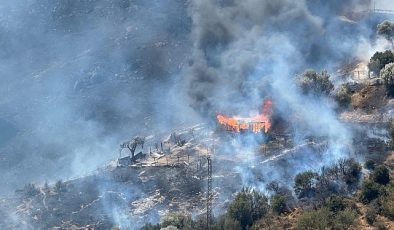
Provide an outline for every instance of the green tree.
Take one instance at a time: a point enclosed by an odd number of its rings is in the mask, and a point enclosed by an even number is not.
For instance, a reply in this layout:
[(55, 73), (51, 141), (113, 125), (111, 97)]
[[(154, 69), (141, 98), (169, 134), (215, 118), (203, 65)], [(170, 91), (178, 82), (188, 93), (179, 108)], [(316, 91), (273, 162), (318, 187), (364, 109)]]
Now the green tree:
[(382, 36), (393, 44), (394, 32), (394, 22), (386, 20), (377, 25), (377, 31), (378, 35)]
[(375, 168), (375, 163), (376, 165), (375, 161), (374, 161), (370, 159), (366, 161), (364, 165), (365, 168), (369, 170), (374, 170)]
[(384, 52), (377, 52), (372, 56), (368, 65), (369, 70), (373, 72), (375, 74), (379, 76), (380, 75), (380, 71), (388, 64), (394, 62), (394, 54), (389, 50), (388, 50)]
[(386, 186), (387, 188), (385, 194), (382, 198), (380, 203), (382, 204), (381, 209), (382, 207), (382, 214), (391, 219), (392, 220), (394, 220), (394, 187), (393, 183), (389, 183), (391, 184)]
[(180, 213), (171, 213), (166, 216), (163, 219), (161, 223), (161, 228), (164, 228), (169, 226), (173, 226), (179, 229), (186, 230), (191, 230), (193, 226), (193, 221), (190, 215), (184, 215)]
[(240, 223), (237, 221), (233, 219), (228, 215), (222, 215), (214, 225), (212, 228), (212, 229), (217, 230), (237, 230), (241, 229)]
[(282, 195), (277, 194), (277, 195), (272, 196), (271, 201), (270, 200), (271, 207), (274, 213), (279, 214), (280, 214), (284, 213), (287, 209), (286, 201), (286, 197)]
[(371, 176), (373, 181), (379, 184), (385, 185), (389, 183), (390, 181), (390, 177), (388, 168), (382, 165), (376, 167), (373, 172)]
[(306, 171), (296, 175), (294, 181), (295, 181), (294, 190), (298, 198), (308, 197), (312, 197), (314, 195), (315, 191), (316, 179), (318, 175), (317, 173), (310, 171)]
[(330, 224), (329, 221), (331, 217), (331, 215), (328, 209), (326, 208), (322, 208), (322, 209), (310, 211), (306, 211), (301, 214), (297, 221), (296, 225), (296, 229), (299, 230), (324, 230), (328, 228)]
[(339, 196), (335, 195), (331, 196), (327, 199), (326, 206), (330, 211), (334, 213), (338, 213), (339, 211), (343, 211), (346, 207), (346, 205), (343, 198)]
[(385, 65), (385, 66), (380, 72), (380, 77), (382, 78), (387, 91), (387, 94), (390, 96), (394, 96), (394, 63), (392, 62), (390, 63)]
[(345, 183), (349, 185), (353, 185), (358, 183), (360, 179), (361, 175), (362, 166), (355, 160), (351, 158), (352, 159), (346, 159), (343, 166), (343, 175)]
[(263, 217), (268, 211), (269, 207), (268, 203), (268, 199), (265, 195), (250, 188), (243, 188), (236, 196), (233, 202), (229, 205), (228, 210), (228, 215), (233, 219), (240, 223), (241, 229), (245, 229), (253, 225), (254, 221), (255, 221)]
[(349, 84), (342, 84), (338, 90), (336, 94), (336, 100), (339, 105), (344, 108), (347, 108), (349, 105), (351, 101), (351, 91), (348, 85)]
[(334, 86), (330, 80), (330, 74), (326, 71), (324, 70), (319, 73), (313, 70), (307, 70), (299, 77), (298, 78), (298, 83), (301, 88), (305, 94), (312, 93), (310, 94), (322, 95), (320, 94), (326, 95), (330, 94), (330, 93), (334, 88)]
[(379, 197), (381, 190), (380, 185), (372, 181), (364, 181), (361, 187), (360, 195), (359, 199), (364, 203), (369, 203), (373, 200)]
[(347, 209), (340, 211), (335, 215), (332, 226), (335, 228), (333, 229), (343, 230), (347, 229), (351, 226), (356, 224), (357, 213), (353, 210)]

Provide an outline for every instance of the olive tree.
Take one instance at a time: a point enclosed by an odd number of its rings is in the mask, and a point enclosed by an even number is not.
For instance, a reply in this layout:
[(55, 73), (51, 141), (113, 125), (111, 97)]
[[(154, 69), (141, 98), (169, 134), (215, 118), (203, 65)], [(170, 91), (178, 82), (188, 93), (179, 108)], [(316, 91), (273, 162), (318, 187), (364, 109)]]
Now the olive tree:
[(330, 74), (326, 71), (324, 70), (319, 73), (313, 70), (306, 70), (302, 75), (298, 77), (298, 84), (301, 88), (302, 90), (305, 94), (328, 95), (334, 89), (334, 85), (332, 83), (330, 79)]
[(393, 62), (386, 65), (385, 66), (381, 71), (380, 73), (380, 77), (383, 79), (388, 95), (393, 96), (394, 96), (394, 62)]
[(373, 181), (379, 184), (385, 185), (389, 183), (390, 181), (390, 177), (388, 168), (382, 165), (376, 167), (373, 172), (371, 176)]
[(295, 184), (294, 185), (294, 190), (298, 198), (308, 197), (312, 197), (315, 193), (316, 184), (316, 180), (318, 176), (318, 174), (314, 172), (310, 171), (306, 171), (296, 175), (294, 179)]
[(370, 62), (368, 63), (368, 67), (370, 71), (372, 71), (375, 75), (379, 76), (381, 70), (388, 64), (394, 62), (394, 53), (389, 50), (387, 50), (383, 52), (377, 52), (370, 58)]
[(379, 24), (378, 23), (377, 29), (377, 33), (382, 36), (393, 44), (394, 32), (394, 22), (386, 20)]
[(266, 215), (269, 209), (268, 198), (263, 194), (257, 191), (250, 188), (243, 188), (236, 196), (233, 202), (229, 205), (228, 210), (228, 215), (234, 220), (238, 221), (242, 229), (246, 229), (252, 226), (254, 222)]

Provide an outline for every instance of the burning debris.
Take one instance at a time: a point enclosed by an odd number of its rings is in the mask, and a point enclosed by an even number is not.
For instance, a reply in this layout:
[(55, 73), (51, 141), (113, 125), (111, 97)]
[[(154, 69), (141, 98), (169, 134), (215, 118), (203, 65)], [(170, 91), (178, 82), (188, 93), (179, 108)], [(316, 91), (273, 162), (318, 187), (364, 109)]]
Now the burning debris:
[(250, 117), (242, 117), (238, 116), (228, 117), (221, 114), (217, 115), (217, 120), (222, 126), (224, 128), (228, 131), (232, 132), (241, 133), (247, 132), (260, 133), (262, 132), (267, 133), (271, 127), (271, 123), (270, 119), (272, 115), (272, 100), (266, 98), (263, 103), (262, 113), (256, 116)]

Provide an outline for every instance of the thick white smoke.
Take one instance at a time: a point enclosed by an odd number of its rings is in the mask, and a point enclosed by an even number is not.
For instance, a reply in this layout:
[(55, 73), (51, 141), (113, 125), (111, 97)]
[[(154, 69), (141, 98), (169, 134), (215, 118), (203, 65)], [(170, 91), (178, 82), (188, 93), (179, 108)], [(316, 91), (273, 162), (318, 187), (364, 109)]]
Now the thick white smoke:
[[(193, 44), (193, 57), (186, 75), (185, 89), (189, 97), (191, 106), (205, 116), (212, 117), (217, 112), (240, 114), (259, 108), (265, 96), (272, 98), (277, 113), (290, 125), (289, 130), (295, 134), (294, 143), (301, 144), (305, 138), (310, 136), (323, 137), (328, 141), (328, 148), (324, 154), (319, 154), (310, 149), (303, 152), (300, 157), (286, 165), (288, 174), (294, 175), (298, 172), (306, 169), (317, 169), (351, 154), (351, 133), (345, 125), (339, 122), (334, 110), (336, 105), (330, 98), (305, 95), (298, 89), (294, 77), (309, 68), (326, 69), (333, 74), (343, 61), (355, 57), (358, 42), (366, 40), (371, 32), (369, 26), (362, 21), (355, 24), (343, 21), (338, 17), (355, 9), (359, 11), (369, 9), (371, 1), (291, 1), (287, 0), (273, 1), (206, 1), (191, 1), (189, 10), (192, 20), (191, 36)], [(291, 180), (288, 175), (283, 175), (283, 171), (272, 166), (269, 170), (272, 178)], [(253, 180), (247, 166), (238, 168), (247, 184)], [(249, 146), (241, 151), (256, 150)], [(311, 161), (315, 162), (311, 168)]]

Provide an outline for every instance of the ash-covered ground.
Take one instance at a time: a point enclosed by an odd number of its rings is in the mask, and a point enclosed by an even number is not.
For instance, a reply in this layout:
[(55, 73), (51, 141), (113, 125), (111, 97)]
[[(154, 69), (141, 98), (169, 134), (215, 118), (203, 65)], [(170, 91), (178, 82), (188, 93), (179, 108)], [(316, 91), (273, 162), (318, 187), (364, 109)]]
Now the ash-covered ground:
[[(213, 130), (206, 125), (202, 124), (174, 131), (161, 139), (153, 136), (148, 137), (144, 148), (136, 148), (147, 155), (128, 165), (119, 165), (118, 159), (108, 162), (105, 166), (83, 177), (58, 182), (54, 184), (29, 184), (8, 197), (2, 198), (0, 203), (1, 217), (0, 225), (2, 229), (109, 229), (116, 226), (126, 229), (136, 229), (147, 223), (157, 222), (167, 214), (177, 212), (188, 214), (196, 217), (205, 215), (207, 194), (207, 157), (211, 156), (213, 171), (213, 206), (215, 214), (223, 213), (235, 193), (245, 186), (250, 186), (267, 192), (266, 185), (273, 181), (286, 184), (291, 188), (294, 173), (309, 169), (319, 170), (324, 164), (315, 163), (325, 161), (328, 142), (326, 137), (309, 137), (300, 144), (294, 144), (292, 135), (286, 130), (279, 128), (266, 135), (249, 133), (229, 133), (219, 127)], [(362, 141), (352, 146), (358, 148), (357, 153), (347, 153), (362, 160), (369, 153), (367, 143)], [(360, 124), (365, 128), (366, 124)]]

